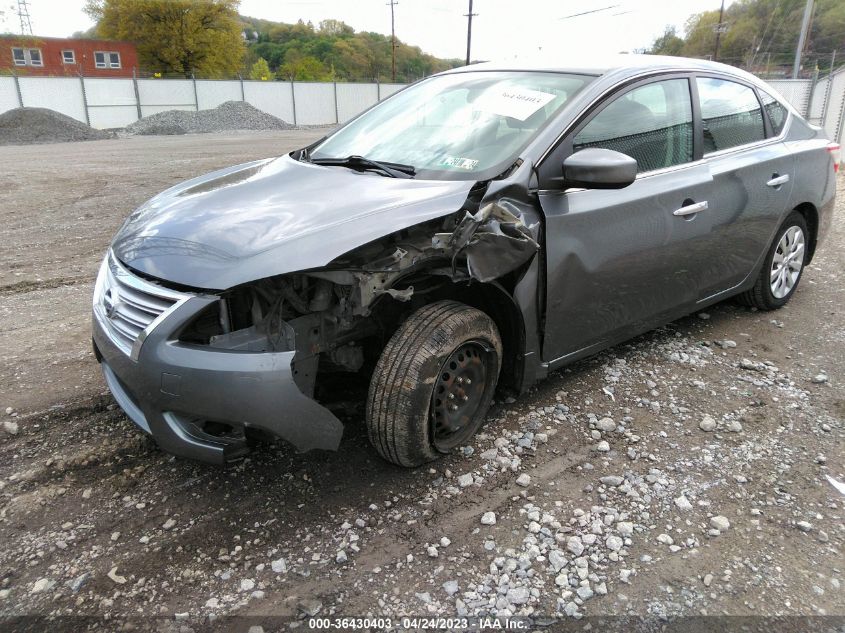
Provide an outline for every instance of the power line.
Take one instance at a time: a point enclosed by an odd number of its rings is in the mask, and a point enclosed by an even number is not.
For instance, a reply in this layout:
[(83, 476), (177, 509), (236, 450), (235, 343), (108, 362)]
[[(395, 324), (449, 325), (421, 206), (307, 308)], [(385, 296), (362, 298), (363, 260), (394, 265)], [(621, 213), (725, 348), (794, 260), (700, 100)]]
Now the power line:
[(469, 0), (468, 13), (463, 15), (468, 18), (467, 29), (467, 44), (466, 61), (466, 65), (469, 65), (471, 60), (471, 42), (472, 20), (473, 16), (477, 16), (479, 14), (473, 12), (473, 0)]
[(557, 19), (563, 20), (581, 16), (599, 12), (604, 11), (615, 8), (617, 8), (621, 5), (613, 5), (601, 8), (582, 12), (565, 16)]

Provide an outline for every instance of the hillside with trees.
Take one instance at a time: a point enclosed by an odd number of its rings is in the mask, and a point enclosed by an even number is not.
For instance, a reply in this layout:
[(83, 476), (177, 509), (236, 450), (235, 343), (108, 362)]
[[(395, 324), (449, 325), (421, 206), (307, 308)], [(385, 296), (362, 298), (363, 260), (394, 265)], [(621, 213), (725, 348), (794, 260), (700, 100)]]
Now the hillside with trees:
[[(324, 20), (316, 27), (310, 23), (287, 24), (238, 15), (239, 0), (87, 0), (85, 10), (97, 24), (90, 29), (75, 36), (125, 40), (136, 42), (142, 74), (172, 75), (220, 78), (241, 76), (258, 80), (337, 81), (392, 81), (391, 36), (373, 32), (358, 32), (339, 20)], [(463, 64), (460, 59), (440, 59), (396, 38), (395, 81), (405, 83)]]
[[(259, 58), (267, 61), (271, 70), (279, 79), (307, 81), (392, 81), (391, 36), (373, 32), (357, 32), (351, 27), (339, 20), (324, 20), (316, 27), (310, 23), (286, 24), (242, 16), (247, 43), (247, 64), (250, 68)], [(463, 61), (458, 59), (441, 59), (425, 53), (418, 47), (409, 45), (396, 38), (396, 81), (406, 83), (443, 70), (463, 65)]]
[[(728, 28), (721, 36), (718, 61), (741, 67), (756, 73), (782, 75), (791, 72), (806, 0), (740, 0), (726, 7), (723, 21)], [(805, 74), (818, 67), (822, 72), (829, 72), (833, 50), (837, 51), (836, 68), (845, 65), (845, 2), (841, 0), (816, 0), (812, 23), (802, 64)], [(716, 8), (690, 16), (681, 37), (671, 26), (651, 45), (650, 53), (702, 58), (710, 58), (714, 54), (716, 42), (716, 26), (719, 22), (718, 0), (712, 0)]]

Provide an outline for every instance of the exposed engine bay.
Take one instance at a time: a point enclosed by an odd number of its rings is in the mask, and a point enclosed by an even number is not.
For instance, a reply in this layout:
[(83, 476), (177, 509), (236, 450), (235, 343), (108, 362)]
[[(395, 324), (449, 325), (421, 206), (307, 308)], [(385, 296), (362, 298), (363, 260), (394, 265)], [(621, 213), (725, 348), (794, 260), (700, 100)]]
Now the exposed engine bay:
[[(449, 216), (408, 228), (363, 246), (339, 258), (322, 269), (271, 277), (224, 292), (218, 301), (181, 332), (180, 341), (216, 348), (251, 352), (296, 351), (295, 376), (300, 390), (313, 395), (317, 373), (358, 372), (367, 362), (373, 362), (397, 323), (416, 306), (438, 297), (444, 286), (482, 284), (500, 279), (524, 267), (539, 249), (536, 226), (527, 226), (517, 206), (503, 201), (480, 206), (476, 201), (474, 213), (467, 208)], [(366, 345), (369, 339), (378, 344)]]

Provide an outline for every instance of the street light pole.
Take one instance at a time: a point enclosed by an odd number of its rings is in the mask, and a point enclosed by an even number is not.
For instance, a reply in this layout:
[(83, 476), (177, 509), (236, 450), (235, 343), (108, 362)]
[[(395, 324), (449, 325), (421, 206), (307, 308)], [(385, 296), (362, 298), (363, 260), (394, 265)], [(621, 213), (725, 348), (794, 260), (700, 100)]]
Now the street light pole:
[(805, 7), (801, 29), (795, 55), (792, 78), (797, 79), (799, 74), (803, 50), (806, 44), (806, 40), (809, 29), (813, 6), (813, 0), (807, 0)]

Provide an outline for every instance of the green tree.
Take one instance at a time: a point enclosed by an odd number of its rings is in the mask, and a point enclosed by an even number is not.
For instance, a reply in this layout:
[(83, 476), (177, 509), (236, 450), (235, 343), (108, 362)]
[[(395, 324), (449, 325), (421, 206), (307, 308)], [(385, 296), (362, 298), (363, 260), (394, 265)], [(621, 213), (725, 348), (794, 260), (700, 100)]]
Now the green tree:
[(329, 81), (333, 80), (331, 71), (320, 61), (316, 58), (310, 55), (304, 55), (299, 49), (290, 49), (285, 56), (285, 62), (279, 69), (279, 75), (293, 81)]
[[(356, 33), (352, 27), (338, 20), (324, 19), (316, 29), (311, 23), (284, 24), (248, 17), (242, 17), (245, 30), (258, 33), (258, 39), (249, 43), (247, 57), (247, 68), (260, 57), (265, 59), (278, 76), (286, 79), (320, 81), (327, 80), (350, 81), (371, 81), (375, 79), (391, 81), (391, 45), (389, 36), (378, 33)], [(439, 59), (397, 40), (396, 53), (396, 79), (401, 82), (412, 81), (429, 74), (462, 65), (460, 60)]]
[(704, 12), (691, 16), (686, 23), (685, 30), (686, 35), (683, 50), (684, 56), (705, 58), (714, 54), (716, 35), (715, 28), (719, 21), (719, 10)]
[[(806, 0), (737, 0), (726, 8), (723, 21), (726, 28), (720, 39), (719, 61), (745, 67), (755, 72), (770, 71), (786, 75), (791, 69)], [(830, 71), (831, 53), (837, 49), (841, 52), (845, 39), (845, 3), (841, 0), (817, 0), (803, 58), (805, 70), (816, 66), (825, 71)], [(669, 29), (654, 42), (649, 52), (704, 58), (711, 57), (715, 51), (716, 36), (715, 27), (720, 18), (716, 0), (712, 0), (714, 8), (691, 16), (686, 24), (683, 39)], [(838, 54), (837, 66), (845, 62), (845, 55)]]
[(328, 19), (320, 22), (319, 27), (319, 33), (323, 35), (332, 36), (350, 36), (354, 35), (354, 29), (340, 20)]
[(85, 10), (97, 23), (96, 32), (99, 37), (133, 41), (137, 46), (140, 63), (146, 70), (189, 75), (193, 72), (204, 76), (217, 77), (233, 76), (242, 68), (245, 49), (242, 34), (242, 28), (237, 11), (239, 0), (88, 0)]
[(257, 61), (251, 67), (249, 75), (250, 79), (255, 80), (266, 81), (274, 79), (274, 75), (265, 59), (259, 57)]
[(682, 54), (684, 46), (684, 40), (677, 35), (675, 27), (667, 26), (664, 32), (660, 37), (656, 38), (652, 45), (650, 52), (653, 54), (666, 55), (672, 55), (676, 56)]

